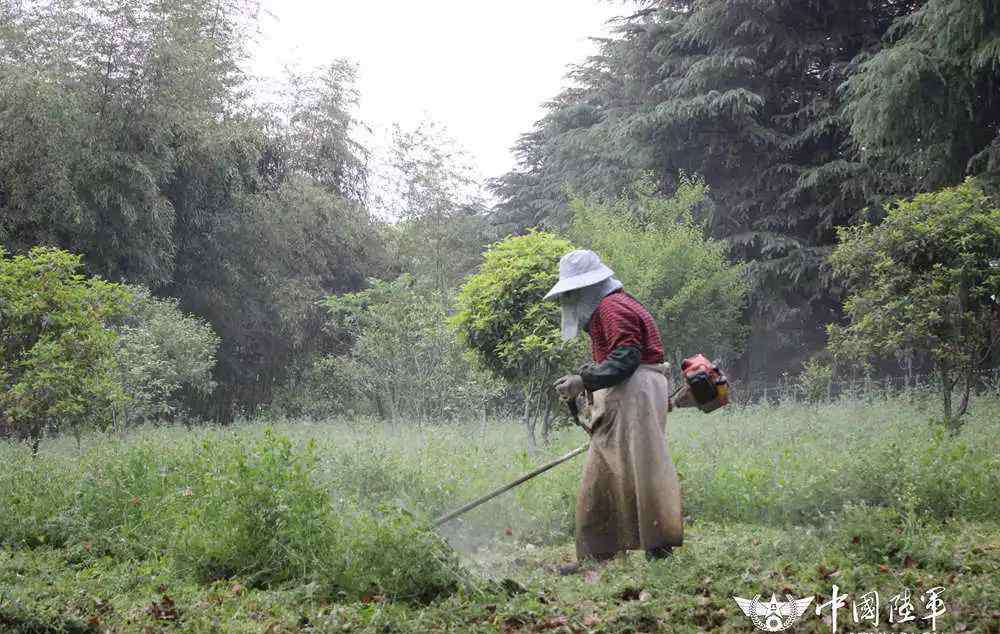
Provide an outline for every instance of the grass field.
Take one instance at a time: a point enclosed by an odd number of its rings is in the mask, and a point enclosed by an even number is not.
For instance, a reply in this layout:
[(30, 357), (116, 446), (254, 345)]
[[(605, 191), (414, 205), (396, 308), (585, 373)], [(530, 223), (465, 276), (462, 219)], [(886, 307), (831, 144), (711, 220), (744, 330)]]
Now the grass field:
[[(284, 421), (190, 432), (181, 427), (138, 430), (122, 440), (100, 435), (44, 443), (38, 460), (25, 447), (0, 446), (0, 627), (1, 632), (540, 632), (749, 632), (755, 629), (731, 598), (790, 594), (826, 603), (835, 585), (850, 598), (839, 614), (839, 631), (875, 630), (852, 620), (850, 600), (877, 589), (883, 604), (878, 630), (907, 632), (930, 631), (920, 594), (933, 587), (945, 587), (937, 631), (1000, 632), (1000, 401), (985, 399), (975, 402), (963, 433), (955, 439), (929, 424), (936, 403), (917, 396), (884, 400), (731, 409), (708, 416), (686, 411), (670, 416), (668, 435), (685, 496), (686, 543), (670, 560), (648, 563), (637, 554), (563, 578), (554, 567), (573, 558), (573, 511), (583, 456), (435, 531), (425, 529), (430, 519), (586, 441), (579, 431), (566, 429), (536, 455), (526, 453), (522, 428), (499, 422), (449, 426), (380, 425), (361, 421)], [(888, 599), (905, 588), (912, 590), (917, 621), (889, 625)], [(831, 632), (829, 607), (818, 618), (810, 611), (792, 630), (796, 632)]]

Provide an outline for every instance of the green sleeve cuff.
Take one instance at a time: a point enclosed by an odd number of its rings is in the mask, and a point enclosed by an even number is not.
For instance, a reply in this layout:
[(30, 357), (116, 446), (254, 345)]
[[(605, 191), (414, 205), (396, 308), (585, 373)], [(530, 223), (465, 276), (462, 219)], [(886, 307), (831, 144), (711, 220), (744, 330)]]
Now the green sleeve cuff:
[(630, 347), (622, 347), (614, 350), (603, 363), (597, 366), (591, 366), (581, 372), (582, 379), (588, 391), (594, 391), (614, 386), (627, 380), (634, 373), (641, 363), (641, 352), (638, 348)]

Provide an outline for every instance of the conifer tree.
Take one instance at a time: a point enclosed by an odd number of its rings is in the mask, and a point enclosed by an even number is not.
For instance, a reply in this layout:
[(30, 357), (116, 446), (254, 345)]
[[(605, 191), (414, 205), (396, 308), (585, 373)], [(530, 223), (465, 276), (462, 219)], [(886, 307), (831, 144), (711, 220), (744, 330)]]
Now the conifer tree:
[[(520, 168), (494, 182), (493, 187), (502, 200), (497, 215), (515, 229), (536, 225), (561, 226), (567, 221), (564, 184), (576, 191), (614, 196), (645, 169), (655, 171), (666, 194), (674, 191), (679, 173), (702, 175), (713, 192), (712, 234), (731, 243), (733, 257), (751, 260), (752, 308), (759, 334), (751, 339), (751, 352), (786, 346), (784, 353), (799, 355), (823, 342), (821, 324), (838, 317), (839, 301), (824, 262), (838, 226), (851, 223), (858, 211), (879, 195), (877, 176), (854, 154), (842, 113), (841, 85), (850, 74), (859, 55), (875, 50), (895, 19), (910, 12), (917, 3), (903, 0), (872, 3), (865, 0), (705, 0), (697, 3), (664, 0), (640, 4), (640, 10), (620, 22), (615, 36), (602, 42), (600, 52), (569, 74), (575, 85), (550, 102), (546, 117), (518, 143)], [(762, 358), (753, 365), (772, 365)]]

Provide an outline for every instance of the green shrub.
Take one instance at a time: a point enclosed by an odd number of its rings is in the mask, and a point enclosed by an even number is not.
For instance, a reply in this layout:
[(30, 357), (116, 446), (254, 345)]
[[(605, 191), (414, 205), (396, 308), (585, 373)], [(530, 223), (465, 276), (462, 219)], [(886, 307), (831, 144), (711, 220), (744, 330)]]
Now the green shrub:
[(524, 381), (539, 367), (552, 368), (570, 363), (574, 351), (561, 341), (559, 307), (557, 302), (546, 302), (541, 299), (559, 279), (559, 260), (575, 248), (570, 242), (545, 232), (533, 232), (528, 235), (508, 238), (493, 245), (486, 253), (480, 271), (468, 279), (457, 297), (457, 313), (452, 321), (464, 342), (484, 365), (503, 378), (516, 382)]
[(744, 336), (743, 311), (748, 289), (746, 265), (730, 263), (725, 243), (708, 237), (704, 224), (695, 219), (695, 211), (708, 202), (708, 189), (703, 180), (688, 178), (682, 174), (675, 195), (668, 197), (655, 195), (655, 183), (648, 179), (635, 183), (626, 194), (613, 201), (575, 197), (570, 202), (573, 215), (570, 235), (574, 242), (596, 251), (615, 272), (627, 291), (647, 306), (664, 333), (667, 357), (678, 363), (684, 358), (702, 350), (713, 359), (730, 358), (740, 349)]
[(409, 274), (390, 282), (373, 281), (370, 288), (363, 291), (329, 297), (322, 302), (331, 317), (326, 328), (350, 339), (350, 350), (344, 355), (324, 358), (315, 369), (348, 389), (335, 400), (357, 411), (376, 414), (383, 419), (451, 420), (482, 408), (499, 391), (497, 381), (472, 367), (454, 332), (447, 327), (449, 298), (446, 293), (421, 285)]
[(289, 440), (267, 431), (263, 439), (253, 444), (206, 441), (199, 455), (209, 462), (196, 472), (199, 477), (181, 492), (191, 502), (178, 519), (177, 532), (171, 541), (170, 552), (180, 567), (202, 580), (239, 576), (257, 585), (308, 577), (315, 566), (317, 556), (335, 529), (328, 496), (312, 479), (316, 459), (311, 452), (295, 454)]
[(425, 602), (455, 590), (459, 585), (468, 583), (468, 578), (461, 570), (457, 554), (445, 541), (408, 513), (397, 508), (383, 507), (375, 512), (359, 513), (347, 523), (346, 538), (331, 555), (328, 565), (339, 570), (339, 587), (350, 596), (366, 596), (374, 593), (398, 600)]
[(816, 403), (828, 400), (831, 396), (833, 376), (833, 368), (823, 360), (814, 357), (804, 362), (797, 381), (799, 390), (802, 396), (807, 402)]
[(532, 443), (538, 416), (543, 412), (549, 413), (557, 406), (555, 393), (551, 386), (556, 376), (578, 366), (584, 359), (581, 339), (563, 343), (560, 332), (560, 312), (558, 302), (543, 301), (543, 297), (559, 279), (559, 260), (574, 248), (570, 242), (548, 233), (534, 232), (524, 236), (510, 237), (491, 246), (478, 273), (469, 278), (459, 292), (456, 302), (457, 312), (451, 321), (461, 340), (474, 354), (476, 359), (493, 374), (522, 389), (525, 406), (525, 421)]
[(200, 318), (181, 312), (177, 299), (153, 297), (144, 287), (133, 286), (128, 288), (134, 297), (129, 316), (119, 330), (120, 335), (116, 351), (119, 379), (127, 397), (121, 404), (119, 411), (122, 425), (166, 418), (170, 416), (180, 417), (184, 415), (180, 398), (183, 389), (203, 395), (210, 393), (215, 387), (212, 374), (220, 341), (209, 324)]
[[(930, 362), (938, 380), (944, 422), (955, 432), (961, 427), (961, 419), (968, 407), (972, 387), (989, 367), (990, 351), (997, 345), (1000, 334), (994, 324), (1000, 293), (1000, 269), (995, 262), (1000, 249), (1000, 209), (976, 180), (970, 179), (957, 186), (915, 196), (912, 200), (898, 200), (885, 206), (887, 217), (880, 225), (865, 224), (838, 229), (839, 243), (830, 259), (834, 272), (846, 282), (850, 290), (843, 308), (850, 321), (847, 326), (829, 325), (830, 347), (839, 360), (853, 363), (894, 357), (904, 353)], [(964, 389), (964, 397), (955, 408), (951, 397), (957, 385)]]
[(42, 433), (48, 428), (77, 430), (86, 423), (102, 425), (110, 421), (112, 408), (124, 398), (116, 378), (114, 352), (117, 335), (108, 326), (125, 315), (129, 296), (124, 288), (95, 277), (87, 278), (80, 274), (81, 257), (52, 248), (35, 247), (28, 254), (8, 258), (0, 248), (0, 427), (7, 426), (23, 437), (32, 439), (36, 451)]
[(0, 546), (20, 547), (56, 546), (69, 548), (76, 558), (93, 560), (108, 556), (121, 561), (165, 561), (183, 577), (203, 583), (234, 577), (247, 586), (268, 587), (290, 583), (313, 583), (332, 598), (356, 598), (373, 594), (423, 602), (468, 581), (453, 551), (422, 523), (398, 507), (363, 502), (363, 497), (331, 495), (314, 447), (296, 448), (288, 438), (266, 429), (260, 436), (253, 432), (180, 439), (156, 432), (129, 443), (105, 442), (82, 455), (33, 460), (24, 449), (6, 448), (0, 480)]
[(2, 452), (0, 475), (0, 545), (16, 547), (33, 547), (47, 545), (58, 547), (66, 544), (76, 533), (67, 521), (76, 501), (76, 485), (80, 484), (79, 472), (66, 460), (39, 460), (20, 448)]

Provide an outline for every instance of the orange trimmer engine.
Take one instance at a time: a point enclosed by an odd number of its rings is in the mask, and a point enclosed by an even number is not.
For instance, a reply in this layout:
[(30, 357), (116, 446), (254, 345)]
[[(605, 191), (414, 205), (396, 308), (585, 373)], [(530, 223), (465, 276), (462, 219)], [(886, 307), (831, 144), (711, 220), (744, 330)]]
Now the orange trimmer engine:
[(711, 362), (703, 354), (699, 354), (682, 361), (681, 369), (691, 396), (700, 410), (706, 414), (729, 404), (730, 389), (727, 378), (717, 365)]

